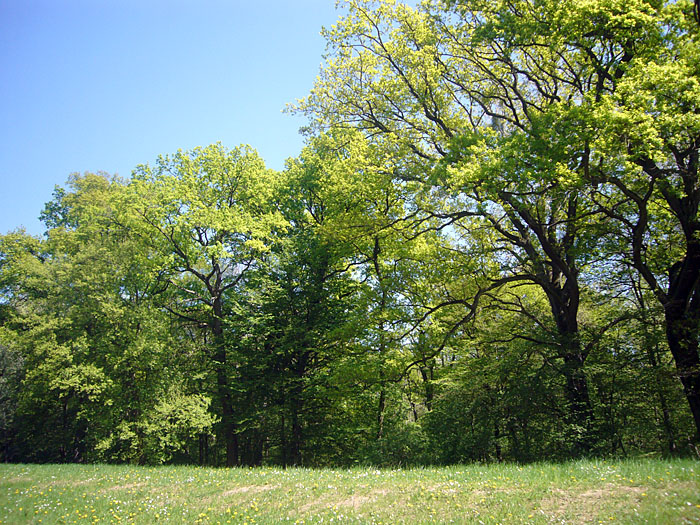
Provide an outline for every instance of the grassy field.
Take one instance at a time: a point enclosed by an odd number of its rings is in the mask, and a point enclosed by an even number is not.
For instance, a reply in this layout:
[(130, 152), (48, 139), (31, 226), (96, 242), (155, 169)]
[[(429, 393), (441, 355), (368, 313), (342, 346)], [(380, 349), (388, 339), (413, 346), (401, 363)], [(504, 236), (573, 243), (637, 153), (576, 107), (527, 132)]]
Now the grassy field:
[(143, 467), (95, 465), (0, 465), (0, 522), (4, 524), (137, 523), (381, 523), (506, 523), (638, 523), (667, 524), (700, 523), (700, 462), (689, 460), (637, 460), (633, 461), (581, 461), (563, 464), (465, 466), (403, 470), (351, 469), (347, 470), (324, 470), (264, 468), (248, 469), (220, 469), (189, 467)]

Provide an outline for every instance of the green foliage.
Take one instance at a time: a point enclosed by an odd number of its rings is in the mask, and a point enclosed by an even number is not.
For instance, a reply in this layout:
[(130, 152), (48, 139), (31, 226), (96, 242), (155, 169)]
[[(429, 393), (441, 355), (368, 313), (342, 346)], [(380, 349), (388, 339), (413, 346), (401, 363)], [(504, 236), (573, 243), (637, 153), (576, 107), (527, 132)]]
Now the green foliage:
[(0, 343), (0, 460), (6, 461), (14, 456), (13, 445), (13, 437), (18, 400), (24, 369), (24, 364), (21, 355)]
[[(69, 461), (100, 457), (97, 444), (123, 433), (123, 428), (144, 423), (172, 381), (188, 375), (187, 357), (170, 354), (167, 349), (174, 341), (168, 332), (167, 317), (153, 306), (150, 295), (155, 286), (146, 247), (127, 235), (113, 205), (124, 189), (123, 184), (97, 174), (71, 177), (72, 192), (56, 192), (66, 220), (56, 221), (43, 241), (20, 234), (10, 234), (2, 239), (3, 266), (2, 271), (10, 314), (4, 324), (1, 336), (8, 349), (22, 358), (25, 370), (17, 397), (17, 410), (13, 431), (15, 438), (14, 457), (43, 461)], [(157, 460), (141, 452), (120, 459), (147, 462)]]
[(172, 387), (144, 416), (141, 420), (131, 423), (124, 421), (118, 424), (114, 432), (95, 446), (97, 457), (111, 461), (123, 461), (155, 464), (169, 462), (175, 459), (188, 457), (188, 448), (194, 436), (211, 433), (213, 425), (216, 421), (209, 410), (211, 399), (197, 394), (185, 395), (177, 391), (177, 387)]
[(532, 461), (579, 456), (698, 453), (686, 444), (700, 425), (700, 287), (700, 187), (698, 180), (700, 49), (689, 2), (594, 0), (574, 3), (549, 0), (429, 0), (412, 7), (392, 0), (347, 0), (339, 23), (323, 31), (328, 45), (325, 64), (310, 95), (297, 105), (310, 119), (307, 147), (279, 173), (269, 169), (252, 147), (215, 144), (163, 156), (136, 168), (129, 182), (100, 173), (72, 174), (65, 189), (57, 187), (41, 215), (47, 230), (41, 239), (16, 231), (0, 237), (0, 448), (2, 460), (262, 465), (414, 465), (476, 461)]

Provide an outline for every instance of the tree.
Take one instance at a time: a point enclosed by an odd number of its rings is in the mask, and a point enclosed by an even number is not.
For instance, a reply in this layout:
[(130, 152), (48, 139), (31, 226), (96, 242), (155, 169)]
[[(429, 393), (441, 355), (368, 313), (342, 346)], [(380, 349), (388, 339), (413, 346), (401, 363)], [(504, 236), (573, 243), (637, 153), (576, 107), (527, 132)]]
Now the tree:
[[(197, 404), (208, 404), (204, 398), (192, 393), (186, 358), (168, 352), (173, 345), (166, 315), (152, 302), (160, 287), (146, 246), (124, 228), (116, 209), (125, 188), (123, 182), (106, 174), (71, 175), (68, 191), (59, 187), (42, 215), (49, 229), (42, 240), (18, 232), (0, 238), (1, 272), (4, 300), (10, 309), (0, 333), (10, 355), (16, 355), (25, 365), (16, 399), (16, 424), (12, 446), (19, 458), (47, 461), (81, 461), (95, 459), (156, 463), (184, 454), (192, 434), (208, 430), (213, 421), (197, 411)], [(161, 410), (175, 399), (182, 405), (177, 429), (163, 425), (163, 419), (178, 419)]]
[(152, 250), (163, 258), (163, 279), (172, 290), (172, 302), (163, 306), (184, 322), (205, 329), (204, 346), (201, 350), (215, 377), (214, 397), (220, 412), (222, 436), (226, 449), (226, 464), (231, 467), (239, 463), (238, 432), (233, 394), (236, 377), (236, 349), (227, 335), (227, 323), (235, 314), (238, 293), (245, 287), (248, 273), (258, 265), (277, 235), (287, 227), (285, 221), (272, 200), (279, 179), (276, 173), (266, 168), (257, 153), (245, 146), (228, 150), (219, 144), (158, 158), (154, 166), (142, 165), (136, 169), (124, 203), (134, 213), (133, 231), (149, 242)]
[[(700, 144), (700, 67), (697, 60), (700, 49), (688, 2), (678, 2), (654, 9), (649, 5), (646, 19), (640, 18), (639, 26), (646, 34), (641, 42), (622, 32), (610, 34), (610, 23), (597, 28), (588, 41), (580, 44), (583, 49), (593, 49), (603, 43), (616, 51), (621, 66), (609, 73), (609, 88), (597, 99), (588, 101), (586, 116), (578, 121), (594, 130), (590, 145), (594, 155), (589, 175), (590, 183), (596, 186), (596, 202), (617, 225), (617, 234), (626, 240), (621, 263), (635, 269), (647, 284), (664, 311), (666, 337), (696, 425), (696, 438), (700, 440), (700, 358), (697, 350), (700, 332), (700, 176), (698, 171)], [(594, 62), (591, 67), (602, 67)]]
[[(562, 110), (589, 95), (589, 87), (597, 85), (597, 73), (569, 57), (565, 42), (550, 44), (530, 16), (536, 9), (527, 2), (474, 2), (452, 5), (430, 2), (415, 10), (395, 2), (348, 1), (348, 15), (326, 33), (332, 58), (309, 97), (299, 105), (319, 128), (358, 127), (393, 160), (393, 176), (397, 183), (420, 183), (419, 196), (413, 197), (423, 215), (442, 222), (441, 228), (461, 227), (474, 232), (489, 228), (491, 238), (480, 247), (500, 261), (500, 276), (486, 276), (481, 293), (509, 282), (522, 281), (537, 284), (549, 298), (551, 318), (558, 335), (551, 343), (566, 375), (572, 431), (582, 436), (575, 448), (584, 453), (592, 440), (593, 415), (584, 368), (589, 349), (582, 344), (577, 318), (581, 297), (579, 276), (595, 255), (596, 240), (601, 235), (595, 209), (580, 188), (590, 155), (583, 133), (561, 118)], [(483, 239), (474, 236), (457, 248), (470, 255)], [(554, 2), (537, 4), (543, 16), (560, 15)], [(529, 16), (516, 17), (518, 8)]]

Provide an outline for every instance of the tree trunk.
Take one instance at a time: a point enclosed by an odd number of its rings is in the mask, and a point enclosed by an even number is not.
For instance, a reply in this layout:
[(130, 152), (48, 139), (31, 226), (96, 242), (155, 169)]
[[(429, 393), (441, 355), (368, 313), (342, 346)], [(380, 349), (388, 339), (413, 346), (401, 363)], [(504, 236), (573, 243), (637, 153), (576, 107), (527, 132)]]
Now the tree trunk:
[[(696, 430), (695, 441), (700, 443), (700, 358), (698, 352), (698, 338), (700, 334), (700, 243), (696, 238), (699, 232), (695, 229), (686, 228), (686, 256), (670, 268), (667, 301), (664, 307), (667, 341), (675, 362), (694, 421)], [(687, 224), (693, 224), (692, 218), (686, 218)], [(694, 209), (697, 210), (697, 202)]]
[(286, 429), (284, 411), (281, 416), (280, 423), (280, 444), (282, 455), (282, 466), (285, 470), (288, 465), (288, 446), (286, 436)]
[(380, 391), (377, 419), (378, 430), (377, 431), (377, 440), (381, 439), (383, 437), (384, 421), (385, 412), (386, 396), (385, 390), (383, 387)]
[(217, 381), (217, 393), (221, 406), (223, 435), (226, 451), (226, 467), (232, 467), (237, 466), (239, 461), (238, 440), (227, 370), (227, 355), (224, 337), (223, 316), (223, 306), (220, 297), (215, 297), (213, 304), (213, 312), (214, 316), (211, 327), (215, 348), (214, 358)]
[(217, 380), (218, 392), (220, 399), (222, 411), (222, 424), (223, 434), (226, 450), (226, 467), (233, 467), (238, 465), (238, 437), (236, 431), (236, 426), (234, 420), (234, 414), (226, 375), (225, 371), (222, 370), (223, 366), (218, 366), (217, 375)]
[[(383, 436), (386, 402), (385, 381), (383, 366), (384, 355), (386, 347), (384, 323), (382, 318), (378, 324), (379, 342), (377, 350), (381, 361), (379, 367), (379, 373), (380, 395), (378, 407), (377, 422), (378, 426), (377, 431), (377, 439), (381, 439)], [(382, 317), (386, 309), (387, 297), (387, 291), (384, 287), (383, 279), (383, 275), (379, 259), (381, 252), (381, 247), (379, 237), (374, 236), (374, 245), (372, 257), (375, 273), (377, 277), (381, 291), (381, 296), (379, 304), (379, 311)]]
[[(659, 399), (660, 407), (662, 411), (662, 416), (664, 429), (668, 443), (668, 449), (670, 454), (674, 454), (677, 448), (676, 444), (675, 435), (666, 398), (663, 392), (663, 387), (658, 374), (658, 362), (653, 347), (651, 347), (649, 342), (647, 342), (647, 355), (654, 374), (656, 386), (656, 392)], [(647, 335), (647, 341), (650, 339)]]
[(292, 401), (292, 411), (290, 453), (291, 464), (295, 466), (300, 466), (302, 462), (301, 453), (302, 455), (302, 442), (303, 438), (302, 431), (302, 427), (300, 419), (301, 412), (303, 407), (302, 404), (301, 396), (295, 394), (294, 398)]
[(569, 404), (569, 414), (568, 423), (575, 427), (573, 437), (573, 450), (575, 455), (585, 454), (590, 451), (592, 438), (592, 429), (594, 418), (587, 381), (584, 370), (584, 357), (580, 349), (576, 350), (577, 344), (573, 344), (574, 348), (569, 348), (567, 353), (563, 356), (564, 362), (563, 372), (566, 379), (566, 393)]
[[(698, 354), (698, 339), (700, 332), (700, 224), (698, 220), (700, 208), (700, 196), (698, 167), (699, 163), (697, 146), (683, 155), (675, 154), (678, 171), (684, 186), (684, 194), (679, 195), (666, 184), (658, 185), (661, 193), (678, 220), (685, 238), (685, 255), (670, 267), (668, 274), (668, 290), (666, 294), (660, 291), (659, 284), (642, 256), (645, 248), (644, 235), (648, 229), (648, 218), (647, 199), (635, 198), (639, 208), (639, 219), (634, 229), (633, 247), (634, 265), (655, 292), (657, 298), (664, 308), (667, 341), (675, 363), (695, 424), (695, 441), (700, 443), (700, 358)], [(640, 159), (639, 164), (652, 179), (666, 180), (666, 170), (661, 170), (652, 159)]]
[(502, 449), (500, 441), (501, 436), (500, 429), (498, 422), (498, 419), (494, 419), (494, 439), (496, 458), (499, 463), (503, 461)]
[(666, 305), (665, 309), (666, 331), (668, 345), (673, 356), (684, 391), (695, 423), (696, 431), (695, 439), (700, 441), (700, 361), (698, 353), (698, 321), (697, 316), (690, 313), (676, 300)]
[(292, 386), (290, 393), (291, 425), (290, 456), (290, 460), (292, 465), (298, 466), (302, 464), (302, 452), (304, 444), (303, 428), (302, 423), (302, 415), (304, 407), (304, 391), (303, 380), (306, 375), (309, 356), (308, 351), (300, 356), (295, 370), (296, 378), (295, 382)]
[[(594, 416), (590, 399), (588, 384), (584, 369), (586, 356), (581, 346), (577, 319), (579, 300), (578, 284), (567, 280), (565, 284), (557, 290), (557, 294), (551, 293), (549, 298), (553, 316), (556, 324), (559, 338), (559, 356), (563, 361), (563, 367), (562, 372), (565, 378), (565, 393), (569, 404), (567, 422), (573, 431), (571, 436), (573, 448), (572, 453), (577, 456), (585, 454), (590, 451), (592, 445)], [(558, 275), (554, 275), (553, 284), (557, 284), (562, 281)]]
[(433, 383), (434, 371), (433, 366), (425, 363), (419, 369), (424, 383), (425, 397), (425, 405), (428, 412), (432, 411), (432, 404), (434, 396), (434, 388)]
[(202, 466), (208, 463), (208, 448), (209, 436), (205, 433), (201, 433), (199, 436), (199, 465)]
[(255, 438), (253, 454), (253, 466), (261, 466), (263, 461), (265, 444), (265, 438), (257, 428), (255, 431)]

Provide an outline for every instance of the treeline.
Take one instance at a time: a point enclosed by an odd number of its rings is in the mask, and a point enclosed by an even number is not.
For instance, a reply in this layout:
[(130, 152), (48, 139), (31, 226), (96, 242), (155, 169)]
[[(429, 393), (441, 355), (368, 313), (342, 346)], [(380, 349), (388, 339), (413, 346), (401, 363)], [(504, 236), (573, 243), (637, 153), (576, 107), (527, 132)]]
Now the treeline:
[(648, 0), (569, 2), (544, 0), (434, 1), (414, 9), (393, 1), (347, 1), (345, 16), (327, 32), (328, 58), (311, 94), (295, 110), (309, 115), (307, 147), (280, 172), (267, 169), (255, 150), (214, 145), (176, 153), (136, 168), (128, 181), (102, 174), (73, 175), (41, 212), (47, 232), (38, 239), (19, 230), (0, 237), (0, 456), (4, 461), (99, 461), (230, 465), (396, 465), (503, 460), (529, 461), (597, 455), (696, 454), (700, 416), (700, 177), (700, 36), (691, 3)]

